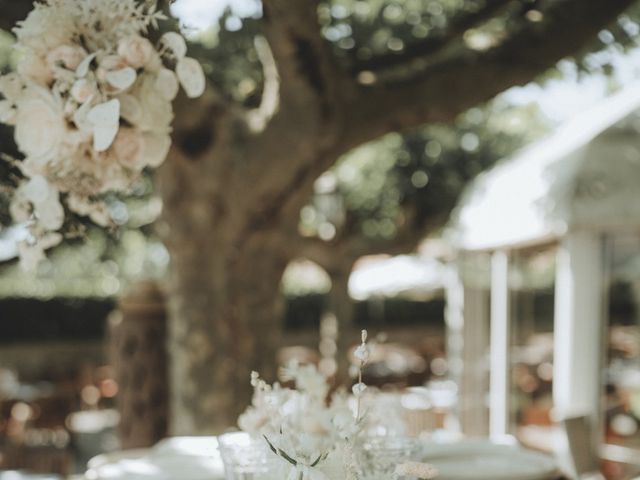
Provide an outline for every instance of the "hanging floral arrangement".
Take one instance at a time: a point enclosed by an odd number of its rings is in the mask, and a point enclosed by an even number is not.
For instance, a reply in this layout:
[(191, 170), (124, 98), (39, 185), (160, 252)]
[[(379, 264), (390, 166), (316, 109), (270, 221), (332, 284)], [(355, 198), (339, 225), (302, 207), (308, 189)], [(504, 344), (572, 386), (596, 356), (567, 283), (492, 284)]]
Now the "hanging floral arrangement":
[(15, 142), (25, 158), (14, 163), (23, 177), (13, 195), (10, 210), (14, 222), (28, 225), (30, 236), (19, 245), (21, 259), (31, 267), (44, 256), (44, 250), (61, 242), (66, 210), (87, 217), (98, 225), (109, 226), (112, 222), (108, 209), (102, 198), (109, 192), (126, 193), (146, 168), (156, 168), (165, 160), (171, 144), (172, 103), (181, 85), (188, 97), (199, 97), (204, 91), (206, 81), (201, 65), (194, 59), (186, 56), (187, 50), (184, 38), (176, 32), (164, 33), (154, 45), (147, 36), (165, 17), (153, 3), (142, 4), (134, 0), (48, 0), (36, 4), (27, 18), (14, 29), (20, 59), (14, 72), (0, 77), (0, 122), (15, 126)]

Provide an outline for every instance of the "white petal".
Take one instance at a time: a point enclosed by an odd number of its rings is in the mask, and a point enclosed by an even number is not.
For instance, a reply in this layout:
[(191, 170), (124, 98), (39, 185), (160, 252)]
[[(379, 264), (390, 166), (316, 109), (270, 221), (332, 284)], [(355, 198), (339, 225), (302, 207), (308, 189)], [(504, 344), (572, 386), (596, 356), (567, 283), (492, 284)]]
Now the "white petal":
[(154, 168), (160, 166), (165, 160), (171, 146), (171, 139), (169, 135), (155, 134), (148, 133), (144, 135), (145, 144), (144, 145), (144, 163), (149, 166)]
[(128, 94), (123, 94), (118, 97), (120, 101), (120, 113), (121, 117), (132, 124), (137, 124), (142, 116), (142, 109), (140, 103), (137, 98), (132, 95)]
[(119, 121), (120, 107), (120, 103), (118, 99), (114, 99), (95, 106), (88, 112), (87, 119), (94, 125), (117, 125)]
[(106, 79), (109, 84), (114, 87), (121, 91), (125, 90), (132, 86), (135, 81), (137, 76), (136, 71), (130, 67), (126, 67), (121, 69), (107, 72), (106, 75)]
[(203, 94), (206, 86), (206, 82), (204, 73), (202, 67), (198, 61), (192, 58), (186, 57), (179, 60), (176, 67), (176, 73), (181, 84), (189, 98), (196, 98)]
[(93, 131), (94, 143), (93, 141), (94, 149), (98, 152), (103, 152), (107, 150), (111, 145), (117, 134), (120, 125), (97, 125), (93, 127)]
[(94, 139), (94, 148), (97, 152), (101, 152), (107, 150), (114, 140), (119, 128), (119, 117), (120, 103), (118, 99), (113, 99), (105, 103), (97, 105), (90, 110), (87, 115), (87, 120), (92, 124)]
[(74, 113), (73, 118), (74, 123), (78, 129), (84, 132), (88, 132), (92, 130), (92, 127), (88, 119), (88, 114), (91, 109), (91, 104), (92, 98), (89, 98), (86, 102), (79, 107)]
[(185, 57), (187, 50), (186, 42), (182, 36), (176, 32), (167, 32), (161, 37), (161, 41), (165, 46), (171, 50), (177, 59), (181, 59)]
[(93, 53), (84, 58), (78, 66), (75, 73), (78, 78), (82, 78), (86, 76), (88, 74), (90, 65), (92, 61), (96, 56), (96, 53)]
[(179, 88), (179, 84), (175, 74), (171, 70), (164, 68), (158, 71), (156, 81), (156, 87), (164, 99), (168, 101), (172, 101), (176, 96), (178, 92)]

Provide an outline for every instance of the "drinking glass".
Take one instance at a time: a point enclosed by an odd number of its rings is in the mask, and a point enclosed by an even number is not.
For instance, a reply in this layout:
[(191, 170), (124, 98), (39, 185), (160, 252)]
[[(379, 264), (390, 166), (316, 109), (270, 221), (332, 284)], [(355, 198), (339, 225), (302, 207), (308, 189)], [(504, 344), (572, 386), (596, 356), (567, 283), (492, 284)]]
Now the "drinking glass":
[(284, 468), (284, 462), (271, 451), (263, 438), (252, 436), (244, 432), (235, 432), (219, 436), (219, 449), (225, 469), (225, 480), (281, 480), (287, 476), (281, 476)]
[(393, 478), (397, 466), (408, 461), (415, 460), (419, 456), (420, 450), (419, 443), (414, 439), (406, 436), (382, 435), (367, 438), (364, 442), (360, 454), (360, 465), (366, 480), (387, 480)]

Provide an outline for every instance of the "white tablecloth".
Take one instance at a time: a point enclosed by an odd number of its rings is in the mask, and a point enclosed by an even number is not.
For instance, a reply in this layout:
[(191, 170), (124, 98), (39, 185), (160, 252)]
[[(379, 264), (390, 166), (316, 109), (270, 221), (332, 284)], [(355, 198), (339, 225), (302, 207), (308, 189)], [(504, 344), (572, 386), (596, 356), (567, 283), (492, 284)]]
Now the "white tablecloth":
[(224, 470), (217, 446), (217, 441), (215, 437), (176, 437), (163, 440), (151, 449), (127, 451), (97, 456), (90, 461), (84, 477), (88, 480), (185, 480), (224, 480)]
[[(86, 480), (224, 480), (224, 472), (215, 437), (177, 437), (164, 440), (151, 449), (128, 451), (96, 457), (90, 461), (88, 470), (85, 475)], [(559, 477), (555, 461), (550, 456), (521, 448), (515, 445), (504, 445), (492, 443), (487, 438), (446, 443), (424, 442), (423, 460), (434, 465), (440, 471), (442, 480), (550, 480)]]

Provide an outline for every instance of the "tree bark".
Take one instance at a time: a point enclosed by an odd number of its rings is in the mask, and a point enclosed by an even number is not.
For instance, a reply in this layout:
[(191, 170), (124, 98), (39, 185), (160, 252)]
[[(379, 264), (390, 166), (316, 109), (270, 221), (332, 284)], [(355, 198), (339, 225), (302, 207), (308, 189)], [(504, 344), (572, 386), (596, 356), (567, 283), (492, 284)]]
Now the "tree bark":
[(280, 280), (288, 261), (281, 242), (272, 228), (246, 230), (239, 236), (236, 216), (224, 206), (224, 195), (234, 196), (220, 186), (215, 170), (208, 170), (201, 164), (174, 151), (162, 173), (161, 188), (165, 202), (164, 225), (159, 226), (171, 254), (171, 275), (169, 285), (169, 338), (172, 420), (170, 428), (173, 434), (204, 434), (219, 433), (235, 423), (238, 415), (250, 402), (250, 372), (255, 369), (269, 379), (274, 379), (276, 349), (279, 344), (281, 309)]

